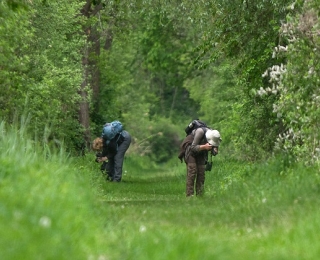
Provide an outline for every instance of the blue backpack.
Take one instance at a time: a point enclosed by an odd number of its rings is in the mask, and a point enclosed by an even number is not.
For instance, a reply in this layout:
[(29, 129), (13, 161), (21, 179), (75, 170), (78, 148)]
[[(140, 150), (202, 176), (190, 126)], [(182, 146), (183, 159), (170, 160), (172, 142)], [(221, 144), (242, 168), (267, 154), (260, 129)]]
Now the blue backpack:
[(122, 130), (123, 132), (123, 127), (121, 122), (119, 121), (114, 121), (110, 123), (106, 123), (103, 128), (102, 135), (102, 137), (106, 140), (107, 144), (118, 134), (121, 134)]

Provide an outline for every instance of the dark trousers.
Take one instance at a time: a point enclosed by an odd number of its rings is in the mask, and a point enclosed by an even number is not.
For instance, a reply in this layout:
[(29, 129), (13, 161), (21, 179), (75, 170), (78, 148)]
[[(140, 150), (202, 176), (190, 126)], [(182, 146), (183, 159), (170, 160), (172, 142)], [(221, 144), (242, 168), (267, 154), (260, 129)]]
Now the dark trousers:
[(117, 153), (112, 157), (111, 158), (107, 158), (109, 159), (110, 171), (110, 175), (112, 179), (112, 181), (115, 181), (120, 182), (122, 178), (122, 171), (125, 154), (129, 147), (131, 142), (131, 138), (130, 134), (126, 131), (123, 131), (122, 135), (123, 133), (124, 140), (118, 147)]
[(194, 195), (194, 190), (196, 190), (196, 195), (200, 195), (202, 194), (204, 189), (205, 175), (205, 158), (202, 156), (194, 156), (190, 154), (186, 162), (187, 168), (186, 192), (186, 197)]

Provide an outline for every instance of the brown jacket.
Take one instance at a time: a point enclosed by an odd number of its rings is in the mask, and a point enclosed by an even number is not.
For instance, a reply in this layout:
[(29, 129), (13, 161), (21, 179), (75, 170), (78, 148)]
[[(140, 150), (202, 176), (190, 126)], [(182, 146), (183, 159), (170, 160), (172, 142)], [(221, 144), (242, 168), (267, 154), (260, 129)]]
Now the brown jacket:
[(180, 147), (180, 151), (178, 157), (180, 159), (181, 163), (183, 162), (183, 158), (188, 158), (190, 150), (189, 148), (187, 153), (187, 147), (191, 145), (193, 141), (194, 137), (191, 133), (190, 135), (186, 136), (182, 143), (181, 143)]

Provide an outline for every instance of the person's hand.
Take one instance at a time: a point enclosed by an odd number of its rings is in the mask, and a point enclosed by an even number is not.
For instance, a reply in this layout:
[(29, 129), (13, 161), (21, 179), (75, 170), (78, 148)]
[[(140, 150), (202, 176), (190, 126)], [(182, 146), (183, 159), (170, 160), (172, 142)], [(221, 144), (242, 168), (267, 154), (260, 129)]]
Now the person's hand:
[(209, 143), (205, 143), (207, 144), (201, 145), (200, 150), (205, 150), (209, 151), (214, 147)]
[(101, 157), (97, 160), (100, 162), (106, 161), (107, 159), (107, 157)]

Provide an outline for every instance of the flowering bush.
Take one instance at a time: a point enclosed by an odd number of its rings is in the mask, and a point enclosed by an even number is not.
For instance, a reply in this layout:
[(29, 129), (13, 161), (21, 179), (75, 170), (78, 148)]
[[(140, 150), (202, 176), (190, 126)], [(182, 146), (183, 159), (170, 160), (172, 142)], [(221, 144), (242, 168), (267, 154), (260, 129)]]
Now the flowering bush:
[(288, 16), (286, 21), (282, 26), (280, 31), (281, 37), (285, 45), (279, 45), (274, 49), (273, 58), (285, 56), (286, 64), (273, 65), (261, 76), (269, 78), (270, 87), (266, 88), (261, 88), (257, 91), (257, 95), (261, 96), (266, 95), (277, 95), (278, 99), (273, 106), (273, 111), (286, 127), (285, 132), (279, 134), (276, 145), (276, 148), (294, 155), (297, 160), (304, 160), (308, 163), (313, 163), (319, 161), (320, 157), (320, 144), (319, 139), (320, 135), (319, 131), (320, 123), (320, 50), (320, 24), (318, 12), (320, 6), (319, 1), (311, 0), (303, 3), (296, 3), (290, 6), (291, 9), (297, 8), (301, 8), (299, 14), (294, 16)]

